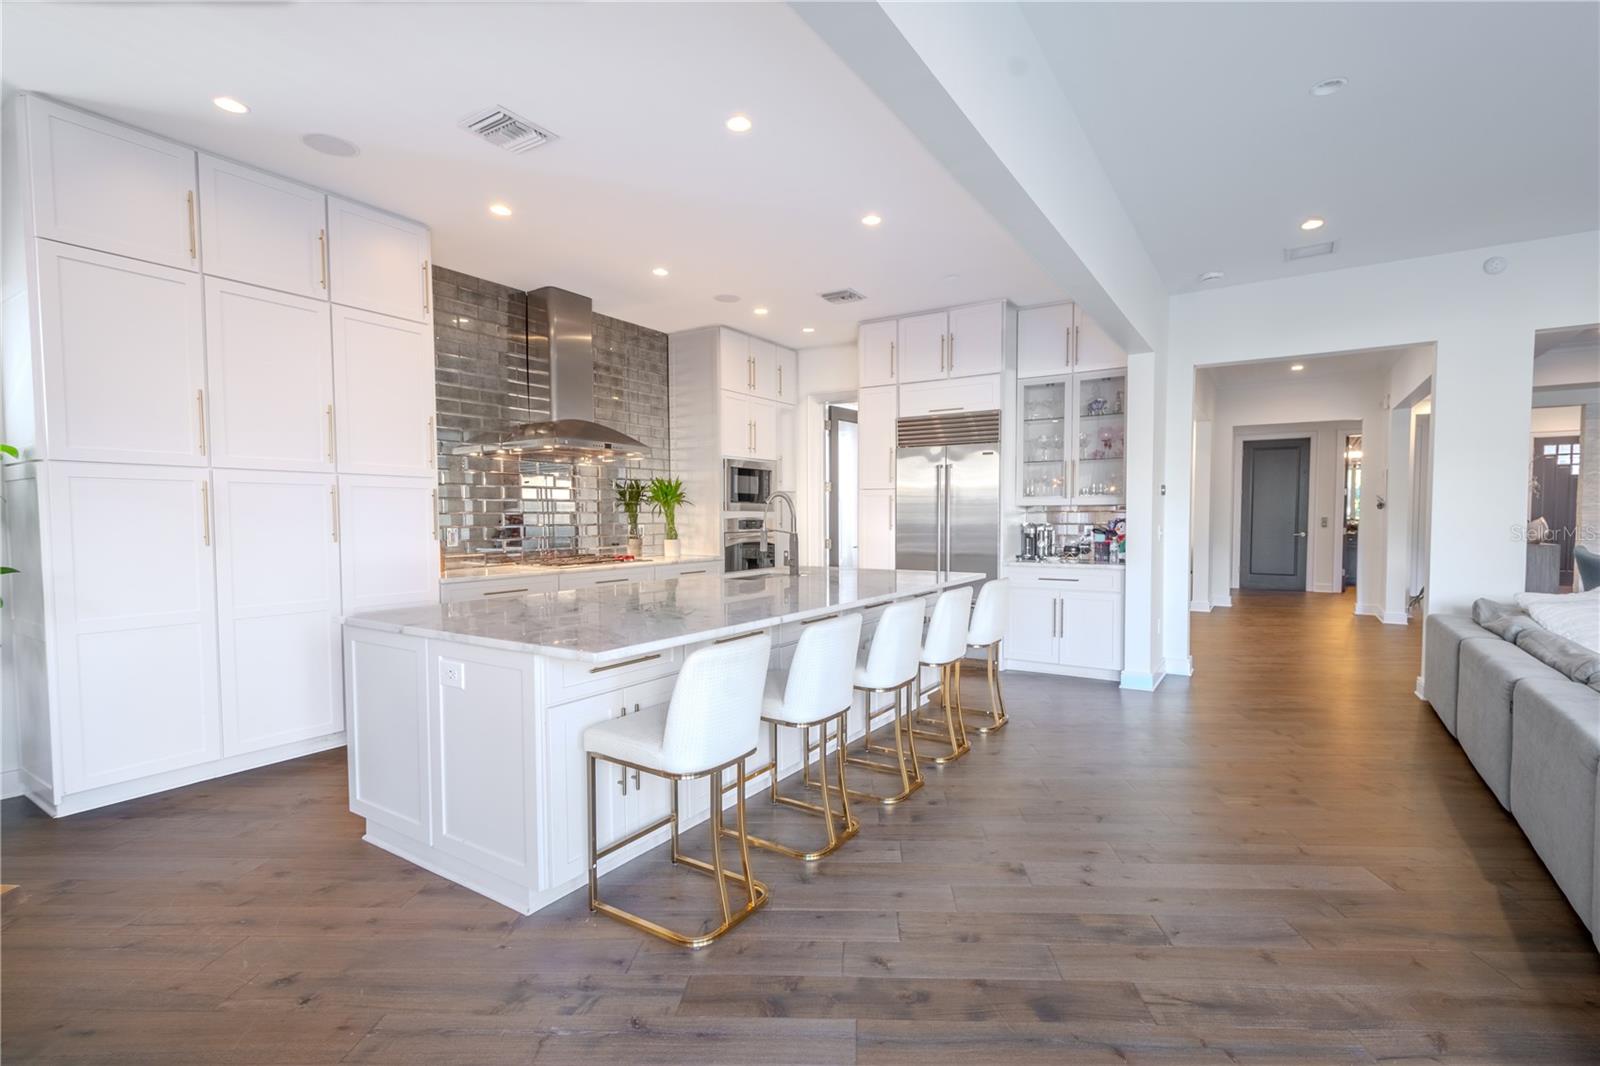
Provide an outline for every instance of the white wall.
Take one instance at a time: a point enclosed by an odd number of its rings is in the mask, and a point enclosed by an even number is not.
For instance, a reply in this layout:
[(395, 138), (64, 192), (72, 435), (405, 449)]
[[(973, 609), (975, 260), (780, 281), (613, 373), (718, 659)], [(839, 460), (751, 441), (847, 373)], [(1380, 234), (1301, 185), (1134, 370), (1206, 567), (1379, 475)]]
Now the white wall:
[(1600, 346), (1577, 346), (1552, 349), (1534, 360), (1534, 384), (1535, 388), (1561, 385), (1588, 384), (1600, 381)]
[[(1428, 610), (1459, 610), (1483, 595), (1508, 597), (1523, 588), (1524, 548), (1513, 534), (1521, 525), (1526, 487), (1525, 445), (1531, 420), (1525, 397), (1533, 386), (1533, 343), (1536, 330), (1594, 321), (1600, 280), (1600, 235), (1592, 232), (1189, 294), (1172, 298), (1165, 376), (1166, 444), (1162, 464), (1167, 483), (1167, 570), (1177, 573), (1189, 554), (1187, 520), (1191, 510), (1190, 427), (1194, 411), (1194, 369), (1200, 366), (1415, 344), (1436, 344), (1432, 392), (1433, 465)], [(1188, 598), (1184, 582), (1170, 582), (1160, 592), (1167, 659), (1189, 655)], [(1510, 268), (1500, 275), (1485, 275), (1480, 266), (1491, 254), (1506, 257)]]
[(823, 442), (825, 412), (828, 403), (854, 400), (858, 386), (858, 358), (856, 344), (825, 346), (800, 350), (797, 355), (799, 390), (796, 431), (799, 437), (795, 492), (802, 536), (801, 562), (805, 565), (826, 566), (825, 542), (827, 518), (821, 486), (826, 476), (826, 460)]

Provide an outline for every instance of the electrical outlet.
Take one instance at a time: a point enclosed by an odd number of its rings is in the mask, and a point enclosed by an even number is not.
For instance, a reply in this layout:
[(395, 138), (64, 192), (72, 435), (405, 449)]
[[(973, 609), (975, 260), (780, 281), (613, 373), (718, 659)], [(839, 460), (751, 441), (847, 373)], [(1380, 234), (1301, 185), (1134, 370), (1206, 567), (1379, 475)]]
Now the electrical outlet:
[(1329, 520), (1327, 516), (1322, 516), (1320, 520), (1320, 528), (1328, 528), (1329, 524)]
[(442, 686), (465, 690), (465, 669), (464, 664), (458, 661), (441, 659), (439, 662), (440, 682)]

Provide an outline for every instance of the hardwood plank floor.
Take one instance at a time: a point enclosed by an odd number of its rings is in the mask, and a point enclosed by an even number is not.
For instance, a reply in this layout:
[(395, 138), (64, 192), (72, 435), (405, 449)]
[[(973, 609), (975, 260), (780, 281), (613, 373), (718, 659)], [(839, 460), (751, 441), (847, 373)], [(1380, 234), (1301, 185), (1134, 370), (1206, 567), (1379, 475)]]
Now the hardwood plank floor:
[[(1104, 684), (1010, 674), (1005, 681), (1012, 721), (898, 810), (859, 806), (863, 833), (839, 854), (810, 868), (758, 851), (758, 872), (773, 888), (772, 905), (707, 950), (689, 955), (587, 912), (581, 893), (525, 918), (360, 842), (361, 822), (346, 811), (344, 755), (333, 752), (54, 822), (20, 799), (4, 803), (0, 927), (0, 1053), (7, 1063), (748, 1063), (1301, 1062), (1600, 1063), (1600, 955), (1513, 822), (1498, 806), (1429, 709), (1413, 698), (1419, 631), (1352, 617), (1349, 597), (1245, 593), (1234, 608), (1194, 617), (1195, 679), (1170, 679), (1156, 694), (1123, 692)], [(710, 918), (708, 883), (647, 858), (614, 877), (616, 896), (689, 925)], [(815, 824), (752, 804), (757, 831), (815, 832)], [(982, 702), (981, 679), (968, 678), (969, 699)]]

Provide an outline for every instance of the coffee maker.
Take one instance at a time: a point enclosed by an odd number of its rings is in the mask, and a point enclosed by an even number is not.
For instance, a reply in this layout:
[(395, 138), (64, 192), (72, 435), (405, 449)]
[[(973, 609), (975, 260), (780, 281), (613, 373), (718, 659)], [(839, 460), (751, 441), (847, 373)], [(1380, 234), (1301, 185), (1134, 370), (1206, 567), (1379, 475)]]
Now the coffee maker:
[(1056, 553), (1055, 538), (1055, 526), (1045, 523), (1025, 523), (1021, 528), (1022, 549), (1018, 559), (1022, 561), (1037, 561), (1054, 557)]

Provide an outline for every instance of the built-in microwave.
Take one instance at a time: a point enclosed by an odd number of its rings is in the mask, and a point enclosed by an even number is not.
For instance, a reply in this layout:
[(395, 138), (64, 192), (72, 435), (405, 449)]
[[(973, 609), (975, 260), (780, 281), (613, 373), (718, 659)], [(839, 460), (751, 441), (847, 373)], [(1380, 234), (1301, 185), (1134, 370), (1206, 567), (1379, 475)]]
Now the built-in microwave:
[(773, 487), (774, 464), (767, 461), (739, 459), (725, 459), (724, 464), (724, 511), (765, 511)]

